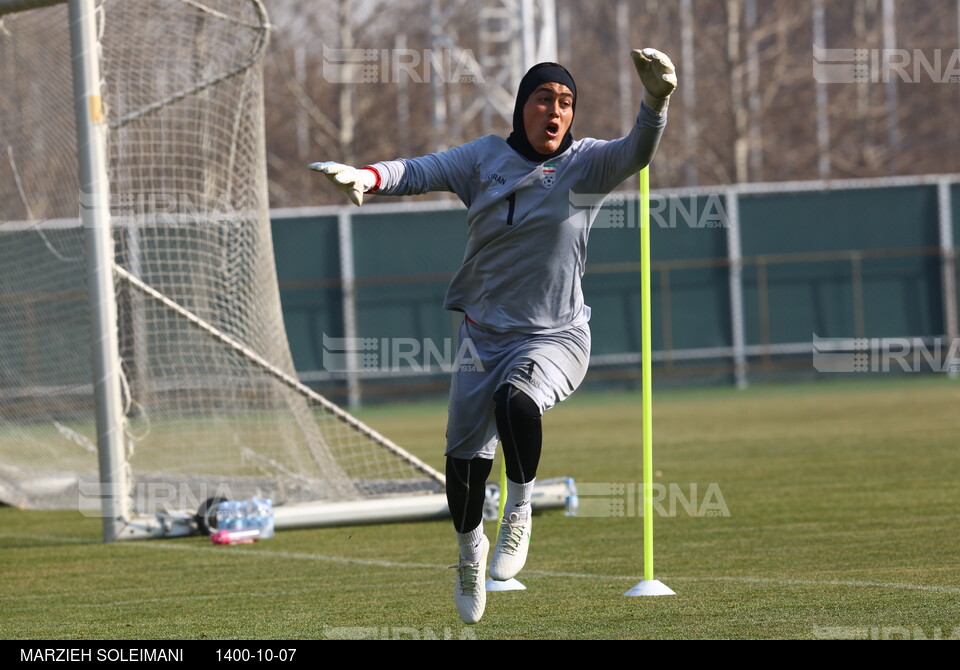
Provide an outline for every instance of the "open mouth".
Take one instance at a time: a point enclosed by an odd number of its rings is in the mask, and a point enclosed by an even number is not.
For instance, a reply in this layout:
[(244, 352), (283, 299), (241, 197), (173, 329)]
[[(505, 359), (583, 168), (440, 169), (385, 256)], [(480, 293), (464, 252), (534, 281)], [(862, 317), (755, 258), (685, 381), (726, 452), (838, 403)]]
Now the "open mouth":
[(556, 138), (559, 132), (559, 125), (555, 122), (551, 122), (546, 125), (545, 131), (549, 138)]

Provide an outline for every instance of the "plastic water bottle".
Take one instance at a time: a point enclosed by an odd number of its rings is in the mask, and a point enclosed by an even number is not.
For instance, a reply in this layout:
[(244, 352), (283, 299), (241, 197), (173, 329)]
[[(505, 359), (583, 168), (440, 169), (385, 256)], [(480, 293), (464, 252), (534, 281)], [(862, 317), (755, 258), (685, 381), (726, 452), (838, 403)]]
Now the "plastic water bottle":
[(579, 498), (575, 483), (573, 478), (566, 478), (565, 482), (567, 487), (567, 493), (565, 509), (565, 516), (577, 516), (579, 511)]
[(271, 499), (253, 498), (248, 505), (249, 523), (260, 531), (260, 539), (268, 539), (274, 536), (274, 517)]
[(259, 539), (267, 539), (274, 536), (274, 518), (271, 500), (258, 497), (243, 501), (221, 501), (217, 508), (217, 531), (211, 535), (211, 541), (216, 544), (228, 544), (251, 543)]
[(238, 501), (221, 501), (217, 506), (216, 516), (217, 520), (217, 531), (211, 534), (211, 541), (215, 544), (228, 544), (251, 543), (257, 539), (259, 531), (249, 528), (247, 523), (245, 507), (245, 503)]
[(220, 531), (238, 531), (246, 529), (246, 517), (242, 502), (238, 501), (221, 501), (217, 506), (217, 529)]

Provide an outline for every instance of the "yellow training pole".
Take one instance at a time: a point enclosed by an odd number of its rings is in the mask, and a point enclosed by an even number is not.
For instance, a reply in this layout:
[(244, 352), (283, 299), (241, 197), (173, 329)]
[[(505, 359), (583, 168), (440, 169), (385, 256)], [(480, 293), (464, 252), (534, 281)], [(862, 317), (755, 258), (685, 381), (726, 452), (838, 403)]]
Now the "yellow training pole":
[(501, 458), (501, 471), (499, 483), (499, 489), (500, 493), (499, 498), (498, 519), (502, 519), (504, 515), (506, 501), (507, 483), (507, 477), (505, 463), (505, 458)]
[(652, 426), (652, 369), (650, 287), (650, 212), (649, 189), (649, 166), (640, 171), (640, 196), (639, 201), (641, 268), (641, 313), (642, 411), (643, 470), (644, 560), (644, 579), (624, 594), (630, 596), (653, 595), (674, 595), (673, 591), (654, 578), (653, 549), (653, 503)]

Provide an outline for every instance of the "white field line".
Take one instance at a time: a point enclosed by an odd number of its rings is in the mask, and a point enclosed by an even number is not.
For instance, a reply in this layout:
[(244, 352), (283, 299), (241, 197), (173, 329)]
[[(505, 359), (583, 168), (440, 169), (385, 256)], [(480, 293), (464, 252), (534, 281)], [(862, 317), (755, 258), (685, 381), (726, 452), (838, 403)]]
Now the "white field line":
[[(203, 553), (218, 553), (222, 559), (231, 556), (252, 556), (387, 568), (439, 570), (448, 568), (438, 564), (401, 562), (331, 556), (316, 554), (250, 549), (238, 547), (203, 547), (190, 545), (170, 544), (155, 540), (138, 542), (119, 542), (115, 546), (120, 547), (162, 549)], [(796, 586), (833, 586), (906, 590), (953, 593), (960, 593), (960, 586), (928, 585), (850, 580), (825, 580), (740, 576), (674, 576), (662, 578), (666, 582), (726, 582)], [(536, 570), (525, 570), (522, 575), (539, 577), (635, 581), (640, 578), (636, 575), (614, 575)], [(87, 544), (100, 543), (69, 537), (0, 533), (0, 537)], [(305, 589), (294, 591), (270, 592), (259, 595), (273, 595), (307, 593), (314, 589)], [(191, 599), (215, 598), (221, 596), (196, 596)]]

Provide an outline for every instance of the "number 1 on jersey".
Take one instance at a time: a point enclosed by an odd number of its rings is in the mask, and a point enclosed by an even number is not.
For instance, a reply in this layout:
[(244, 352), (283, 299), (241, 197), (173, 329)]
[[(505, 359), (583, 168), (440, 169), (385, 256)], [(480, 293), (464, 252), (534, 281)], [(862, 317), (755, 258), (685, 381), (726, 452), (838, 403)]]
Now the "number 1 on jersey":
[(512, 192), (506, 199), (508, 203), (508, 209), (507, 224), (505, 225), (511, 226), (513, 225), (513, 221), (515, 209), (516, 197), (516, 192)]

